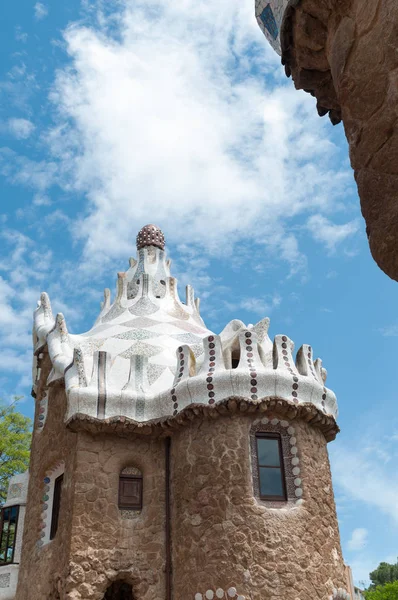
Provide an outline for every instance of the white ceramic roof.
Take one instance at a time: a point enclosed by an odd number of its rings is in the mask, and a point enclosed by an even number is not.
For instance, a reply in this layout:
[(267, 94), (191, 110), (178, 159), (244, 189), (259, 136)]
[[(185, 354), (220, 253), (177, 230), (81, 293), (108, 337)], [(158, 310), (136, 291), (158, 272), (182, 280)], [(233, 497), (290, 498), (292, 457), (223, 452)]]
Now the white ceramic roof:
[[(53, 318), (48, 296), (44, 292), (34, 315), (34, 334), (35, 356), (40, 357), (46, 345), (53, 365), (46, 384), (50, 386), (63, 378), (68, 399), (68, 419), (78, 413), (101, 419), (117, 416), (125, 416), (141, 422), (177, 414), (188, 405), (194, 403), (214, 404), (231, 396), (242, 396), (255, 402), (265, 397), (278, 397), (294, 403), (311, 402), (326, 414), (337, 415), (337, 406), (334, 394), (324, 386), (326, 374), (319, 359), (314, 362), (311, 346), (303, 345), (294, 360), (292, 355), (294, 344), (287, 336), (277, 335), (272, 343), (268, 335), (269, 319), (265, 318), (255, 325), (246, 326), (242, 321), (232, 320), (218, 336), (206, 328), (199, 312), (199, 303), (191, 287), (187, 286), (185, 304), (179, 300), (176, 280), (170, 274), (170, 264), (161, 248), (149, 245), (138, 249), (137, 260), (130, 259), (130, 269), (118, 275), (116, 298), (111, 303), (109, 290), (105, 290), (105, 299), (95, 324), (88, 332), (78, 335), (69, 334), (62, 313)], [(40, 380), (40, 373), (34, 372), (34, 381)]]
[(280, 31), (285, 10), (290, 0), (255, 0), (255, 15), (260, 28), (271, 45), (278, 54), (281, 54), (280, 35)]

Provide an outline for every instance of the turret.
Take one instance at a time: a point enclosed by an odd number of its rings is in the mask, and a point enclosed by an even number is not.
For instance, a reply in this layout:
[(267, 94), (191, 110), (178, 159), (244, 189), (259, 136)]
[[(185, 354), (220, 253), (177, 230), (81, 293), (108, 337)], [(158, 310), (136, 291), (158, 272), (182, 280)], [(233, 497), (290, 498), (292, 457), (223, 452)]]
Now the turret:
[(137, 235), (137, 256), (125, 272), (118, 273), (114, 300), (106, 289), (99, 314), (91, 330), (79, 335), (69, 332), (63, 315), (53, 316), (48, 296), (43, 294), (34, 317), (34, 391), (36, 411), (26, 517), (16, 600), (134, 600), (235, 598), (239, 600), (262, 600), (273, 595), (289, 600), (343, 598), (345, 578), (326, 445), (338, 434), (336, 397), (325, 385), (326, 372), (320, 359), (314, 360), (312, 347), (304, 344), (294, 357), (294, 342), (285, 334), (268, 337), (270, 321), (266, 317), (253, 326), (234, 319), (218, 334), (209, 330), (202, 319), (193, 289), (187, 286), (185, 302), (181, 302), (165, 251), (163, 233), (154, 225), (147, 225)]

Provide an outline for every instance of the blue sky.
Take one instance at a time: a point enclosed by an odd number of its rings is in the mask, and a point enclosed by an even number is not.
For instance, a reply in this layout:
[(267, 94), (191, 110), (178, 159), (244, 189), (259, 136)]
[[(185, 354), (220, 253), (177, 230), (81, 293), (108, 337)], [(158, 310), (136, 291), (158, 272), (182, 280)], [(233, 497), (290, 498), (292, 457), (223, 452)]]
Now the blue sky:
[(87, 331), (97, 314), (104, 287), (115, 287), (116, 272), (127, 268), (128, 257), (135, 254), (135, 233), (149, 221), (163, 228), (180, 286), (192, 282), (202, 301), (202, 314), (209, 328), (218, 332), (234, 317), (251, 324), (265, 316), (271, 317), (270, 334), (287, 333), (297, 344), (310, 343), (329, 372), (327, 385), (338, 394), (340, 436), (329, 446), (345, 560), (353, 566), (355, 580), (362, 580), (382, 560), (394, 560), (398, 553), (398, 483), (395, 466), (398, 456), (397, 378), (395, 360), (398, 335), (397, 286), (377, 269), (369, 253), (342, 125), (335, 128), (316, 115), (314, 100), (302, 92), (296, 92), (255, 22), (252, 1), (167, 0), (43, 2), (20, 0), (1, 7), (0, 146), (0, 341), (0, 380), (3, 399), (23, 394), (22, 411), (32, 416), (33, 401), (30, 397), (31, 319), (40, 291), (48, 291), (55, 311), (63, 311), (71, 332)]

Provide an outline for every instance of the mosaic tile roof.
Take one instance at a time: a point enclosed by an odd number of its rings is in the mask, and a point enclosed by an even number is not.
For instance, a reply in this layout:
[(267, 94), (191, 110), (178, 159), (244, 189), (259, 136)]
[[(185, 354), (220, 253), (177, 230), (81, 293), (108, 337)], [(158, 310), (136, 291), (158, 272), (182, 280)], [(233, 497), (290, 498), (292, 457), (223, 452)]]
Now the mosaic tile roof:
[(285, 10), (290, 0), (255, 0), (255, 15), (260, 28), (271, 45), (278, 54), (281, 54), (280, 37), (280, 31)]
[(179, 299), (176, 280), (170, 275), (170, 264), (163, 249), (152, 244), (138, 249), (137, 260), (131, 258), (129, 270), (118, 274), (116, 295), (112, 303), (110, 291), (106, 289), (100, 313), (94, 325), (88, 332), (78, 335), (69, 334), (62, 313), (53, 318), (49, 297), (44, 292), (34, 315), (34, 342), (35, 348), (34, 391), (40, 378), (40, 361), (46, 346), (52, 363), (52, 371), (40, 388), (45, 391), (57, 381), (64, 382), (68, 400), (67, 420), (78, 413), (101, 419), (121, 415), (142, 422), (175, 415), (192, 403), (213, 405), (229, 397), (238, 396), (257, 402), (266, 397), (277, 397), (295, 404), (310, 402), (325, 414), (337, 416), (337, 405), (334, 393), (325, 387), (326, 373), (319, 358), (314, 361), (311, 346), (303, 345), (293, 359), (293, 343), (286, 335), (277, 335), (272, 343), (268, 335), (269, 319), (265, 318), (255, 325), (246, 326), (242, 321), (232, 320), (218, 336), (207, 328), (199, 314), (199, 304), (191, 287), (187, 285), (185, 303)]

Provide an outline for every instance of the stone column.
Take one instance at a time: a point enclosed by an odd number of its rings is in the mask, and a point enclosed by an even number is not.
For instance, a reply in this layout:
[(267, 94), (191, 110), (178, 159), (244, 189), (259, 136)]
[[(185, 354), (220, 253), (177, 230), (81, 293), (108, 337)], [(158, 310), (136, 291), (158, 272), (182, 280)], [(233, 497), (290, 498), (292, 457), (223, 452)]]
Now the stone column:
[(398, 1), (391, 0), (291, 0), (286, 10), (281, 33), (282, 59), (287, 75), (292, 75), (296, 89), (303, 89), (316, 97), (318, 113), (322, 116), (328, 113), (333, 124), (343, 122), (349, 146), (351, 164), (354, 169), (371, 252), (379, 267), (393, 279), (398, 280), (398, 18)]

